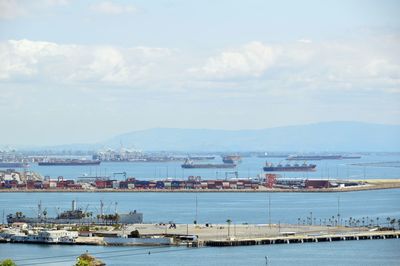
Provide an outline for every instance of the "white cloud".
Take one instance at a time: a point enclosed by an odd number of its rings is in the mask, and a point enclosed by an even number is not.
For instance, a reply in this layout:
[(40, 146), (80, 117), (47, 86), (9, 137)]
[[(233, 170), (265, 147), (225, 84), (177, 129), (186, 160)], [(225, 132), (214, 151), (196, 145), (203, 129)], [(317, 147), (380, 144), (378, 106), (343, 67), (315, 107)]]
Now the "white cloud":
[(274, 49), (259, 42), (251, 42), (237, 49), (231, 49), (224, 51), (219, 55), (209, 58), (205, 64), (205, 65), (200, 68), (195, 68), (191, 69), (191, 72), (205, 75), (206, 77), (219, 78), (230, 78), (248, 76), (256, 77), (261, 75), (264, 71), (274, 63), (278, 51), (274, 50)]
[(280, 44), (267, 44), (259, 42), (250, 42), (236, 48), (229, 48), (207, 58), (199, 58), (195, 52), (186, 52), (165, 48), (140, 46), (127, 48), (108, 46), (63, 44), (25, 40), (13, 40), (0, 43), (0, 81), (11, 83), (29, 80), (36, 84), (79, 84), (83, 86), (96, 88), (102, 85), (163, 90), (167, 92), (202, 91), (217, 91), (222, 95), (239, 95), (243, 97), (267, 94), (271, 96), (286, 95), (327, 94), (349, 92), (364, 93), (370, 91), (390, 93), (400, 93), (400, 58), (397, 56), (400, 52), (396, 45), (398, 38), (381, 38), (374, 40), (305, 43), (298, 41)]
[(27, 12), (27, 11), (23, 5), (17, 0), (0, 0), (0, 19), (13, 19), (17, 17), (24, 16)]
[(60, 44), (48, 42), (41, 42), (26, 40), (11, 40), (6, 42), (0, 43), (0, 80), (11, 81), (17, 82), (22, 79), (36, 80), (38, 82), (74, 83), (79, 82), (111, 83), (115, 85), (125, 85), (150, 79), (157, 76), (162, 77), (162, 71), (156, 70), (159, 65), (163, 65), (173, 52), (165, 48), (140, 47), (126, 48), (119, 48), (108, 46), (94, 46), (72, 45)]
[(324, 42), (314, 42), (302, 40), (296, 42), (270, 45), (259, 42), (251, 42), (235, 49), (227, 49), (216, 55), (209, 57), (202, 66), (193, 67), (188, 71), (201, 80), (219, 80), (215, 87), (221, 87), (222, 82), (231, 83), (236, 80), (236, 84), (242, 84), (243, 90), (250, 90), (249, 82), (255, 87), (270, 91), (276, 91), (272, 88), (279, 88), (282, 93), (298, 91), (346, 91), (350, 90), (357, 91), (363, 91), (372, 90), (392, 93), (396, 92), (400, 93), (400, 59), (397, 55), (400, 51), (396, 44), (400, 43), (398, 38), (383, 38), (378, 39), (374, 38), (360, 41)]
[(103, 1), (103, 2), (96, 4), (95, 4), (91, 6), (91, 10), (100, 13), (112, 15), (116, 15), (126, 13), (133, 13), (137, 11), (136, 7), (132, 5), (128, 4), (122, 4), (109, 1)]
[(5, 19), (9, 20), (14, 19), (21, 17), (36, 15), (41, 14), (47, 9), (51, 9), (52, 7), (63, 6), (70, 4), (70, 0), (37, 0), (33, 1), (19, 0), (0, 0), (0, 19)]
[(46, 0), (49, 5), (68, 5), (71, 1), (72, 0)]
[(303, 43), (312, 43), (312, 40), (308, 39), (299, 39), (298, 42)]

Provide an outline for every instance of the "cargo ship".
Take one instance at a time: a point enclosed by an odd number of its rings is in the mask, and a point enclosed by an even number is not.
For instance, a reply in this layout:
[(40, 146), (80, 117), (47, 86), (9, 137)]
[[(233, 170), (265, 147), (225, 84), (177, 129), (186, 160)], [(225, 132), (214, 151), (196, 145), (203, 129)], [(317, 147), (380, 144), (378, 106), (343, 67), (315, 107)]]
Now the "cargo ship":
[(29, 164), (28, 163), (20, 162), (0, 162), (0, 168), (25, 168), (29, 167)]
[(98, 165), (102, 162), (98, 160), (91, 160), (71, 159), (55, 159), (53, 160), (38, 162), (39, 167), (40, 166), (72, 166), (91, 165)]
[(181, 166), (181, 167), (186, 169), (195, 168), (235, 168), (236, 166), (237, 165), (232, 163), (214, 164), (194, 164), (192, 160), (187, 159)]
[(361, 156), (355, 155), (347, 155), (349, 156), (346, 155), (341, 157), (343, 158), (341, 159), (361, 159)]
[(240, 162), (241, 162), (241, 157), (236, 155), (231, 155), (227, 156), (224, 156), (222, 159), (224, 163), (229, 164), (236, 164)]
[(286, 158), (290, 156), (287, 154), (270, 153), (269, 153), (265, 152), (266, 153), (256, 156), (259, 158)]
[(189, 159), (192, 160), (214, 160), (215, 158), (215, 156), (190, 156)]
[(339, 160), (343, 158), (342, 155), (291, 155), (293, 156), (288, 156), (286, 160)]
[(7, 223), (11, 224), (15, 222), (22, 222), (30, 224), (39, 224), (43, 223), (50, 224), (108, 224), (112, 223), (119, 224), (132, 224), (143, 223), (143, 214), (135, 211), (127, 213), (116, 214), (116, 212), (113, 214), (103, 214), (103, 209), (104, 205), (102, 201), (100, 203), (100, 214), (97, 216), (90, 212), (77, 208), (75, 199), (72, 202), (72, 208), (59, 214), (55, 217), (47, 217), (47, 213), (46, 209), (42, 210), (41, 202), (39, 202), (38, 207), (38, 217), (27, 217), (21, 212), (16, 212), (15, 214), (11, 214), (7, 215)]
[(273, 172), (277, 171), (288, 172), (304, 172), (315, 171), (316, 169), (316, 165), (314, 164), (306, 164), (306, 163), (299, 165), (301, 164), (292, 164), (294, 165), (288, 164), (284, 165), (280, 164), (275, 165), (271, 163), (266, 162), (266, 164), (264, 168), (262, 169), (266, 172)]

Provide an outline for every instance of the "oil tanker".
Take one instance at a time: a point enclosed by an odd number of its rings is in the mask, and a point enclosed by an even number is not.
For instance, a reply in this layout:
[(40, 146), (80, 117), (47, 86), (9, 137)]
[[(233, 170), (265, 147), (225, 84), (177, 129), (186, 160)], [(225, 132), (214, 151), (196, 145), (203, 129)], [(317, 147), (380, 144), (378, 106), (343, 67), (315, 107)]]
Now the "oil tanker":
[(284, 165), (280, 164), (275, 165), (271, 163), (266, 162), (266, 164), (264, 168), (262, 169), (266, 172), (273, 172), (277, 171), (288, 172), (306, 172), (315, 171), (316, 169), (316, 165), (314, 164), (306, 164), (306, 163), (299, 165), (301, 164), (292, 164), (294, 165), (288, 164)]
[(102, 162), (98, 160), (91, 160), (71, 159), (65, 159), (67, 160), (61, 159), (56, 159), (54, 160), (38, 162), (38, 165), (41, 166), (72, 166), (91, 165), (98, 165)]
[(197, 168), (235, 168), (236, 166), (237, 165), (232, 163), (214, 164), (210, 164), (212, 163), (206, 164), (194, 164), (193, 161), (187, 159), (181, 166), (181, 167), (186, 169)]

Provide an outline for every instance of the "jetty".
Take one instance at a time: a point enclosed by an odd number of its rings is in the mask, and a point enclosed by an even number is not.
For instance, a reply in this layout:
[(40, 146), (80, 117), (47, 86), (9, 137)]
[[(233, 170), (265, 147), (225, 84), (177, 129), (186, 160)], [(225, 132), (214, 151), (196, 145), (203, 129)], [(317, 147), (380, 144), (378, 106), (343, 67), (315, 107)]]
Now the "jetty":
[(400, 239), (400, 231), (386, 231), (384, 232), (376, 231), (374, 232), (353, 233), (347, 234), (332, 234), (328, 235), (308, 236), (295, 236), (297, 235), (281, 237), (260, 238), (238, 239), (233, 238), (224, 240), (215, 240), (199, 241), (198, 245), (201, 246), (224, 247), (229, 246), (239, 246), (262, 245), (282, 244), (305, 243), (311, 243), (339, 241), (358, 240), (388, 239)]

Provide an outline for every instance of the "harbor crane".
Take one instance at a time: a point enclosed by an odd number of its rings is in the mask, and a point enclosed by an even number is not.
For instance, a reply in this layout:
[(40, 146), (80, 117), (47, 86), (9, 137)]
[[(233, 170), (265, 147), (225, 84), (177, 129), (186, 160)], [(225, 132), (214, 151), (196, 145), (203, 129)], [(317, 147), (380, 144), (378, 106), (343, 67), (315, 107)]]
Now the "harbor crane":
[(115, 176), (120, 175), (124, 176), (124, 178), (125, 180), (127, 176), (126, 172), (116, 172), (114, 173), (113, 174), (113, 178), (115, 178)]

